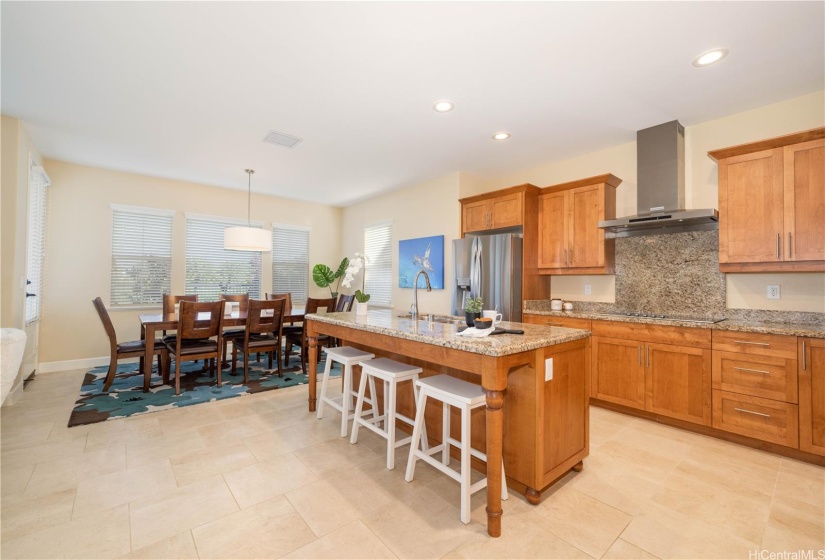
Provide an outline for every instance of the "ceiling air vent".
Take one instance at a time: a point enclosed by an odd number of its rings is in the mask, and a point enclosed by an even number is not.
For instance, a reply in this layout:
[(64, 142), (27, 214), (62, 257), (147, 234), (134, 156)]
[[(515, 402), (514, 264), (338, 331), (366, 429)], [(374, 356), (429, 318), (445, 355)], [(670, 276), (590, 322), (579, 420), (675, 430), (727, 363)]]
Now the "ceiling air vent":
[(264, 142), (288, 148), (293, 148), (302, 141), (302, 139), (282, 133), (271, 130), (263, 140)]

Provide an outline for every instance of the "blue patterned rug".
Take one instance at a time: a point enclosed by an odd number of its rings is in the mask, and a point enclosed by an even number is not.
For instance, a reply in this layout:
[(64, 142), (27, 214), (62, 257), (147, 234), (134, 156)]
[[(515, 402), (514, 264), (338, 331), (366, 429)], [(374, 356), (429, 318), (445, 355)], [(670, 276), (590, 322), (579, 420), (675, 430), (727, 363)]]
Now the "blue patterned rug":
[[(249, 383), (243, 385), (243, 363), (240, 356), (236, 375), (231, 375), (228, 367), (222, 370), (222, 387), (218, 388), (214, 377), (202, 372), (203, 362), (184, 362), (181, 371), (181, 394), (175, 397), (174, 378), (170, 377), (170, 385), (164, 385), (154, 364), (149, 393), (143, 393), (143, 375), (138, 371), (138, 363), (121, 364), (109, 392), (101, 392), (109, 366), (96, 367), (86, 373), (80, 389), (80, 394), (69, 419), (68, 427), (87, 424), (230, 398), (308, 383), (308, 376), (301, 372), (299, 357), (290, 356), (289, 365), (283, 368), (283, 377), (278, 377), (277, 368), (266, 369), (268, 362), (263, 355), (260, 362), (250, 362)], [(340, 375), (340, 364), (333, 363), (333, 374)], [(318, 367), (319, 378), (323, 368), (323, 360)]]

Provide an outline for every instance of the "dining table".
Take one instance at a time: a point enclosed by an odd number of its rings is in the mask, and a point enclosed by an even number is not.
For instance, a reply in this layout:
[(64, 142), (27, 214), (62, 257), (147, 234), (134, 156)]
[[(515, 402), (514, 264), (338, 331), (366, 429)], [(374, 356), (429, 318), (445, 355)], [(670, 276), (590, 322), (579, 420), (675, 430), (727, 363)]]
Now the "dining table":
[[(156, 331), (177, 330), (179, 317), (177, 312), (140, 314), (139, 318), (141, 329), (141, 340), (144, 340), (145, 349), (144, 360), (144, 391), (148, 391), (150, 386)], [(247, 311), (234, 310), (224, 314), (223, 323), (224, 328), (231, 327), (242, 327), (246, 325)], [(283, 318), (284, 324), (304, 321), (305, 309), (301, 307), (293, 307)], [(209, 320), (209, 312), (198, 313), (198, 320)]]

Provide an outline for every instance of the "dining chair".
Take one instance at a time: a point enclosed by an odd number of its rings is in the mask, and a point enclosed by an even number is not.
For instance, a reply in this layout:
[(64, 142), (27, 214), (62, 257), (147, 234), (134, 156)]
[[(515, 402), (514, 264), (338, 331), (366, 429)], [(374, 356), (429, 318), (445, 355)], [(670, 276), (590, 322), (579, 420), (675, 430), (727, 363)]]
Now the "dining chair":
[[(177, 336), (174, 343), (165, 343), (168, 351), (166, 372), (170, 371), (169, 362), (174, 354), (175, 364), (175, 394), (180, 395), (180, 376), (181, 362), (203, 359), (209, 361), (211, 375), (215, 375), (215, 361), (220, 362), (222, 345), (222, 334), (224, 318), (223, 300), (212, 302), (195, 302), (183, 300), (180, 304)], [(220, 367), (217, 367), (217, 386), (222, 387), (222, 381)], [(199, 318), (200, 313), (209, 313), (209, 319)]]
[[(248, 311), (249, 294), (222, 294), (221, 298), (226, 302), (238, 303), (240, 313), (243, 314)], [(237, 338), (243, 338), (245, 331), (244, 329), (233, 329), (223, 332), (223, 350), (222, 352), (223, 360), (226, 361), (228, 356), (227, 350), (229, 341), (234, 343)]]
[(355, 300), (355, 296), (353, 294), (349, 295), (341, 294), (338, 298), (335, 308), (335, 312), (351, 312)]
[[(291, 349), (293, 345), (298, 346), (301, 350), (301, 361), (302, 371), (306, 374), (306, 363), (308, 355), (308, 338), (306, 335), (305, 324), (300, 327), (300, 331), (292, 331), (284, 333), (285, 343), (285, 363), (287, 362), (291, 353)], [(317, 313), (319, 309), (325, 308), (329, 311), (334, 310), (336, 302), (335, 298), (316, 299), (309, 297), (307, 301), (305, 309), (306, 314)], [(330, 346), (330, 338), (326, 335), (322, 335), (318, 337), (317, 343), (318, 347), (326, 346)]]
[[(188, 295), (181, 295), (163, 294), (162, 303), (162, 311), (165, 316), (175, 312), (175, 306), (182, 301), (187, 301), (198, 302), (198, 294)], [(176, 334), (168, 335), (164, 329), (163, 334), (163, 339), (164, 343), (174, 341)]]
[[(104, 383), (103, 392), (108, 391), (112, 384), (116, 374), (118, 360), (128, 358), (139, 357), (139, 371), (143, 371), (144, 367), (145, 345), (145, 340), (130, 341), (118, 343), (114, 326), (101, 298), (97, 297), (92, 301), (98, 313), (110, 343), (110, 366)], [(163, 375), (164, 365), (167, 360), (167, 351), (160, 339), (156, 339), (154, 343), (154, 355), (158, 355), (158, 371)]]
[(242, 352), (244, 359), (244, 383), (249, 383), (249, 363), (251, 353), (257, 353), (264, 352), (268, 354), (269, 362), (269, 368), (272, 368), (273, 353), (276, 359), (279, 377), (283, 376), (282, 368), (280, 359), (282, 328), (285, 307), (285, 299), (269, 300), (253, 300), (249, 301), (246, 326), (244, 336), (233, 341), (232, 366), (231, 373), (235, 374), (236, 370), (238, 351)]
[[(292, 302), (291, 293), (285, 293), (272, 294), (266, 293), (265, 295), (265, 299), (270, 300), (285, 299), (284, 310), (284, 316), (290, 315), (292, 310)], [(290, 332), (300, 332), (302, 328), (300, 325), (296, 325), (291, 320), (290, 322), (282, 324), (282, 339)], [(283, 361), (284, 366), (289, 365), (286, 356)], [(260, 360), (259, 355), (255, 359)]]

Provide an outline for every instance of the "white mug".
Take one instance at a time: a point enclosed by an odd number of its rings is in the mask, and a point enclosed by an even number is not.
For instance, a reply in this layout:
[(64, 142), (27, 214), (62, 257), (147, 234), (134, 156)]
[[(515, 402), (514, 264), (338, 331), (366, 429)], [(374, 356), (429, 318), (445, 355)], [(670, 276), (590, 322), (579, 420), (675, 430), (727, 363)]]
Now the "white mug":
[(493, 325), (497, 324), (501, 322), (503, 318), (503, 314), (499, 313), (494, 310), (483, 310), (482, 317), (487, 318), (491, 318), (493, 321)]

